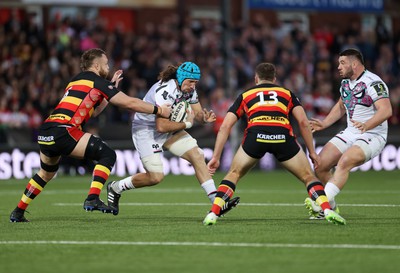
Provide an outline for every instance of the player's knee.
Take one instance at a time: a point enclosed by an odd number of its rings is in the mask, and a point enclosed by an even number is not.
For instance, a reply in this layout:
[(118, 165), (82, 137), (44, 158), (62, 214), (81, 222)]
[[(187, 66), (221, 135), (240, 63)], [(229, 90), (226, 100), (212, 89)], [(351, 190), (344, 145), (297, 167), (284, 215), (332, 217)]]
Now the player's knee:
[(85, 158), (98, 161), (101, 165), (108, 167), (111, 169), (114, 165), (116, 161), (117, 155), (116, 157), (116, 152), (112, 149), (103, 141), (99, 138), (92, 136), (91, 136), (89, 140), (88, 145), (85, 152)]
[(349, 170), (356, 166), (357, 166), (357, 160), (353, 157), (347, 153), (344, 153), (341, 157), (336, 167), (336, 168), (344, 170), (348, 169)]
[(198, 147), (194, 147), (189, 151), (187, 152), (191, 155), (189, 156), (191, 160), (191, 161), (196, 162), (201, 162), (205, 160), (204, 155), (204, 153), (202, 149)]
[(158, 177), (160, 173), (163, 177), (163, 164), (159, 153), (155, 154), (148, 156), (141, 159), (143, 165), (147, 172), (152, 176)]
[(52, 165), (47, 164), (41, 160), (40, 161), (40, 166), (41, 168), (39, 172), (41, 177), (46, 181), (48, 181), (52, 179), (55, 175), (57, 172), (59, 168), (59, 163)]

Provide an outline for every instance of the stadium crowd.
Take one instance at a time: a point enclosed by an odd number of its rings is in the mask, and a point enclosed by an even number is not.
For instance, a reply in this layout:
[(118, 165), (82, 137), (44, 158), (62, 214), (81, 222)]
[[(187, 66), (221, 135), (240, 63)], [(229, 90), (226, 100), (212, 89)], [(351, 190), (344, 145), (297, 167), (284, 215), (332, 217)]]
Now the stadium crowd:
[[(321, 26), (311, 33), (305, 32), (294, 23), (291, 29), (271, 25), (266, 18), (257, 15), (248, 23), (232, 22), (232, 34), (229, 45), (231, 52), (229, 77), (231, 89), (223, 90), (223, 60), (224, 51), (221, 47), (221, 28), (218, 21), (210, 19), (196, 19), (186, 18), (184, 24), (180, 23), (178, 16), (167, 17), (162, 24), (146, 23), (144, 33), (127, 32), (122, 28), (117, 28), (113, 31), (107, 31), (106, 22), (100, 18), (96, 20), (88, 20), (83, 17), (53, 19), (43, 28), (36, 23), (34, 15), (14, 13), (0, 28), (0, 126), (3, 130), (0, 142), (6, 142), (5, 128), (16, 127), (30, 127), (34, 130), (57, 104), (63, 94), (65, 86), (73, 75), (79, 72), (79, 57), (84, 50), (95, 47), (103, 48), (109, 55), (111, 70), (124, 69), (124, 75), (120, 88), (130, 96), (142, 97), (164, 67), (171, 63), (177, 64), (188, 60), (196, 62), (201, 67), (202, 77), (198, 86), (202, 105), (212, 108), (218, 107), (217, 114), (224, 115), (223, 107), (227, 107), (238, 92), (253, 85), (254, 67), (261, 62), (270, 62), (276, 65), (278, 82), (296, 93), (301, 100), (309, 116), (320, 118), (327, 114), (337, 99), (340, 80), (337, 70), (338, 53), (344, 48), (353, 47), (358, 48), (363, 54), (366, 60), (366, 67), (381, 77), (389, 86), (394, 113), (390, 121), (393, 125), (400, 123), (399, 107), (400, 103), (400, 36), (389, 32), (378, 19), (376, 29), (365, 31), (356, 23), (349, 25), (348, 29), (340, 32), (333, 26)], [(127, 122), (131, 119), (130, 113), (110, 107), (98, 122)]]

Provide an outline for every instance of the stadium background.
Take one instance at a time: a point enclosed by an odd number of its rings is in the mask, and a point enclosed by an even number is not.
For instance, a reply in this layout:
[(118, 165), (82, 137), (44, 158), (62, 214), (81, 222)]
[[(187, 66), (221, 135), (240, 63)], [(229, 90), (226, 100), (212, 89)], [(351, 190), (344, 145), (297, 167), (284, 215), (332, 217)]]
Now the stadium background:
[[(0, 7), (0, 179), (29, 177), (39, 165), (39, 160), (35, 140), (37, 128), (61, 97), (68, 81), (79, 70), (79, 57), (83, 50), (93, 47), (100, 47), (106, 50), (110, 57), (112, 70), (123, 68), (125, 77), (120, 88), (129, 95), (141, 97), (155, 80), (160, 70), (170, 63), (176, 64), (188, 60), (198, 63), (202, 71), (202, 78), (198, 86), (201, 102), (205, 107), (213, 109), (221, 120), (227, 108), (238, 92), (252, 85), (255, 65), (263, 60), (277, 64), (279, 83), (292, 90), (299, 96), (310, 117), (324, 117), (337, 99), (339, 79), (336, 69), (338, 52), (345, 47), (357, 47), (364, 53), (367, 68), (382, 77), (389, 87), (394, 114), (390, 120), (388, 144), (381, 156), (364, 165), (362, 169), (389, 170), (400, 169), (399, 130), (400, 76), (400, 2), (394, 0), (300, 1), (247, 0), (229, 1), (174, 0), (154, 1), (103, 0), (84, 1), (2, 0)], [(114, 171), (119, 176), (138, 171), (140, 166), (130, 138), (130, 114), (111, 106), (98, 118), (87, 124), (86, 129), (99, 135), (118, 151), (118, 161)], [(212, 147), (219, 122), (211, 126), (196, 126), (189, 131), (198, 139), (201, 147)], [(166, 153), (167, 172), (178, 174), (192, 174), (191, 168), (184, 162), (171, 157)], [(345, 125), (343, 119), (332, 128), (316, 135), (317, 146), (321, 146), (338, 130)], [(86, 172), (79, 161), (64, 160), (62, 171), (69, 174)], [(228, 167), (231, 156), (230, 151), (235, 149), (244, 125), (240, 124), (232, 136), (232, 147), (224, 156), (224, 168)], [(260, 168), (268, 170), (276, 168), (275, 162), (267, 157), (260, 164)], [(206, 148), (206, 156), (210, 156), (211, 150)]]

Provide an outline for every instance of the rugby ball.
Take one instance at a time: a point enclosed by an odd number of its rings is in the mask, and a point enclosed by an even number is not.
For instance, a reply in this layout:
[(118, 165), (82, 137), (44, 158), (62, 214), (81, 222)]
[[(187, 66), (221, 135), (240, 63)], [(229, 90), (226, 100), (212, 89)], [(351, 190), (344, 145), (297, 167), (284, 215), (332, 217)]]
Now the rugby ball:
[(190, 109), (190, 105), (189, 103), (185, 101), (181, 101), (173, 105), (173, 106), (171, 109), (171, 111), (170, 120), (176, 122), (185, 122), (186, 120), (187, 114), (187, 110)]

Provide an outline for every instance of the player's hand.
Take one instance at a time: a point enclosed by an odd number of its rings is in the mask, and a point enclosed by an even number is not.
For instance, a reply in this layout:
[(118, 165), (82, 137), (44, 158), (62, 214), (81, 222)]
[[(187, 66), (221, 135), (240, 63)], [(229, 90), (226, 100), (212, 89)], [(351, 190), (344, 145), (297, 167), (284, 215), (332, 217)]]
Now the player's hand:
[(309, 121), (309, 122), (311, 129), (312, 133), (316, 132), (317, 131), (323, 130), (324, 128), (323, 122), (321, 120), (313, 118), (312, 117)]
[(354, 127), (361, 131), (361, 133), (363, 133), (367, 131), (367, 128), (365, 123), (353, 120), (354, 119), (350, 119), (350, 120), (353, 124)]
[(111, 82), (115, 82), (115, 87), (118, 87), (119, 83), (123, 78), (122, 76), (121, 78), (121, 76), (123, 72), (122, 70), (117, 70), (114, 74), (111, 80)]
[(209, 162), (208, 161), (207, 167), (210, 174), (210, 175), (214, 175), (220, 164), (220, 160), (213, 157), (212, 158)]
[(208, 111), (205, 107), (203, 110), (203, 119), (204, 123), (210, 123), (215, 122), (216, 118), (216, 116), (214, 112), (213, 111), (213, 110)]
[(311, 160), (314, 166), (314, 169), (318, 169), (320, 161), (320, 156), (314, 152), (315, 153), (311, 153), (310, 152), (309, 157)]
[(169, 118), (169, 117), (171, 113), (171, 104), (164, 104), (160, 106), (158, 106), (159, 108), (159, 112), (156, 114), (164, 118)]

